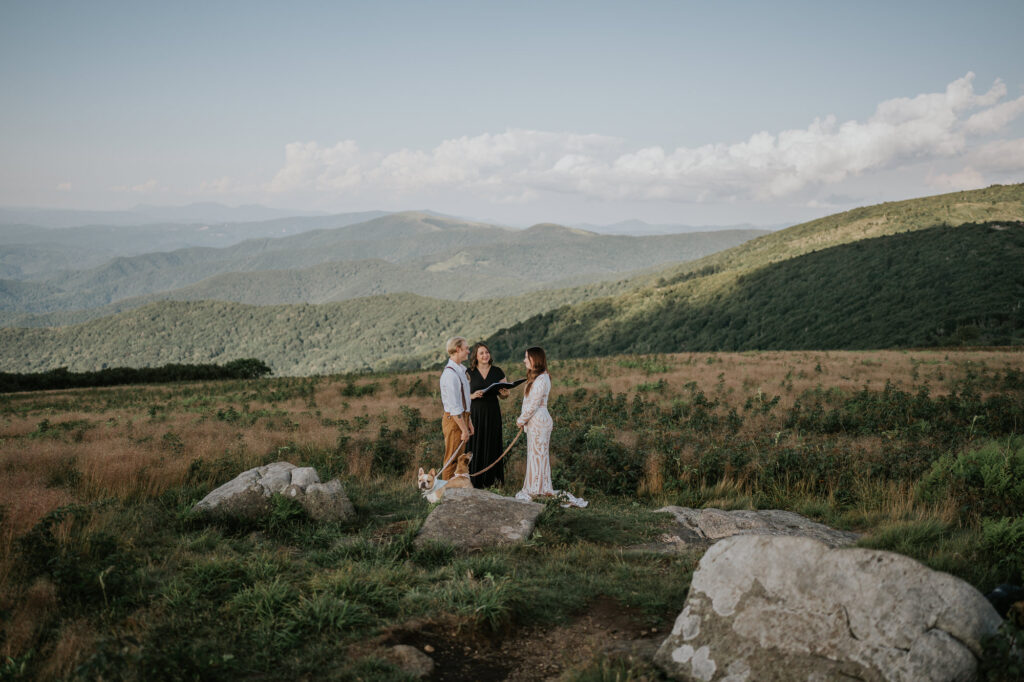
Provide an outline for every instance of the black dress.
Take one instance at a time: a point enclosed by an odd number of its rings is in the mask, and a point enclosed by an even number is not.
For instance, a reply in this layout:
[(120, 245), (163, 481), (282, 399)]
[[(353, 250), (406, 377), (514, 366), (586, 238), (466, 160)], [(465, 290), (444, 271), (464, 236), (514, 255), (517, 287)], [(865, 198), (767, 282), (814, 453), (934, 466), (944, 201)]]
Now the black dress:
[[(470, 473), (473, 474), (487, 467), (500, 457), (503, 450), (502, 418), (497, 390), (484, 397), (472, 400), (471, 407), (471, 416), (474, 432), (467, 445), (467, 450), (474, 454), (470, 464)], [(506, 378), (500, 367), (492, 365), (485, 379), (477, 368), (469, 371), (470, 390), (474, 393)], [(474, 487), (481, 488), (504, 482), (504, 459), (495, 466), (479, 476), (471, 477)]]

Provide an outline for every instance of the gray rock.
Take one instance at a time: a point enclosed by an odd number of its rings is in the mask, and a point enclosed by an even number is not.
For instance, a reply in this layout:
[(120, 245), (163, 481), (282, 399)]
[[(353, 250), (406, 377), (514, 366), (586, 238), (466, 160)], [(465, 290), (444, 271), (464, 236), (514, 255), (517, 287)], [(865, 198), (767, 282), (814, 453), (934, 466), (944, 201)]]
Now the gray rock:
[(657, 512), (672, 513), (679, 526), (673, 533), (667, 534), (666, 540), (682, 549), (706, 547), (724, 538), (739, 535), (795, 536), (812, 538), (832, 547), (851, 545), (857, 541), (859, 534), (834, 529), (792, 512), (780, 510), (747, 510), (725, 511), (713, 508), (696, 509), (668, 505)]
[(515, 544), (526, 540), (534, 529), (537, 518), (544, 509), (542, 504), (501, 496), (486, 490), (468, 489), (452, 489), (446, 491), (441, 501), (424, 522), (413, 545), (419, 547), (430, 541), (438, 541), (452, 544), (458, 548), (471, 550), (494, 546)]
[(948, 574), (933, 571), (908, 557), (888, 552), (858, 548), (832, 549), (810, 538), (761, 535), (740, 535), (719, 541), (706, 552), (693, 577), (689, 594), (672, 632), (659, 648), (655, 661), (674, 678), (685, 680), (820, 680), (845, 679), (914, 681), (973, 680), (983, 637), (994, 632), (1002, 621), (984, 597), (970, 585)]
[(333, 479), (326, 483), (312, 483), (306, 489), (303, 505), (312, 519), (320, 521), (337, 521), (349, 519), (355, 517), (355, 510), (338, 479)]
[(434, 661), (427, 655), (416, 648), (408, 645), (396, 645), (388, 652), (388, 657), (404, 672), (418, 679), (429, 677), (433, 672), (435, 665)]
[(310, 467), (297, 468), (291, 471), (290, 484), (306, 489), (313, 484), (319, 484), (321, 482), (314, 468)]
[(319, 483), (319, 478), (314, 469), (309, 467), (299, 468), (287, 462), (278, 462), (248, 470), (211, 492), (194, 506), (195, 510), (227, 516), (256, 519), (266, 515), (270, 508), (272, 494), (279, 494), (295, 499), (305, 508), (312, 518), (323, 521), (336, 521), (345, 520), (354, 516), (354, 510), (340, 482), (336, 478), (326, 484)]
[(256, 469), (260, 477), (258, 481), (259, 485), (264, 489), (268, 497), (273, 494), (282, 492), (291, 482), (291, 472), (297, 467), (287, 462), (277, 462), (257, 468)]

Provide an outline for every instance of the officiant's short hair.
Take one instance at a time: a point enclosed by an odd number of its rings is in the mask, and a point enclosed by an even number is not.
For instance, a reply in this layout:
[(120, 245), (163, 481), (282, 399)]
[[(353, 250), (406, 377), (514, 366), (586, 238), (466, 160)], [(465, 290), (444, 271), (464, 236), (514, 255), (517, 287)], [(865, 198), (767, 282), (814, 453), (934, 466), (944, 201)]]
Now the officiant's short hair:
[(446, 348), (448, 355), (454, 354), (459, 348), (468, 344), (467, 340), (463, 337), (457, 336), (449, 339), (446, 344)]

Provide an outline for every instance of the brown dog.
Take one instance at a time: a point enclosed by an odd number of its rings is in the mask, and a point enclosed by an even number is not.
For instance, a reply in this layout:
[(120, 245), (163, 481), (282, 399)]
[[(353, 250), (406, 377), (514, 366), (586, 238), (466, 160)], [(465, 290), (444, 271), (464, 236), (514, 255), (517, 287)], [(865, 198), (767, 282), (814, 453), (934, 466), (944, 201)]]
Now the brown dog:
[(437, 480), (435, 468), (426, 473), (421, 467), (418, 473), (418, 488), (429, 502), (436, 503), (443, 497), (444, 491), (447, 487), (460, 488), (473, 488), (469, 473), (469, 463), (473, 457), (471, 451), (458, 455), (454, 476), (448, 481)]

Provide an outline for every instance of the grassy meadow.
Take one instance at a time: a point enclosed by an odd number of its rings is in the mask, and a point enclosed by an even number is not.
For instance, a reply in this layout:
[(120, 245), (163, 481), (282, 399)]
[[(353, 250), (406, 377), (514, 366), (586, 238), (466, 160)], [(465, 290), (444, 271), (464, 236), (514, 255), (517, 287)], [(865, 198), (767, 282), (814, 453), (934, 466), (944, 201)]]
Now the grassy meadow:
[[(1020, 350), (974, 350), (693, 353), (553, 361), (553, 483), (592, 501), (585, 511), (548, 505), (531, 540), (520, 547), (463, 555), (442, 544), (415, 550), (411, 542), (431, 507), (415, 492), (415, 470), (441, 464), (440, 409), (435, 372), (262, 379), (0, 395), (0, 679), (403, 679), (384, 651), (398, 643), (430, 648), (446, 679), (658, 679), (642, 660), (608, 654), (606, 644), (653, 645), (667, 633), (681, 608), (700, 553), (660, 554), (633, 548), (656, 541), (670, 526), (671, 516), (652, 512), (663, 505), (788, 509), (836, 527), (864, 533), (861, 545), (902, 552), (988, 591), (1001, 582), (1021, 583), (1024, 564), (1024, 356)], [(249, 467), (281, 460), (315, 467), (323, 480), (340, 476), (357, 510), (357, 520), (343, 524), (315, 523), (284, 499), (259, 523), (212, 522), (190, 511), (203, 495)], [(515, 494), (524, 474), (522, 441), (512, 452), (502, 494)], [(1002, 679), (1007, 657), (1004, 640), (991, 642), (986, 668), (989, 679)], [(519, 400), (505, 403), (506, 441), (512, 438)], [(523, 371), (503, 363), (512, 377)]]

